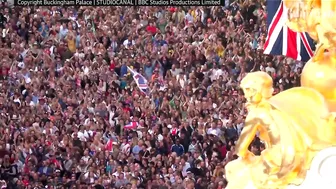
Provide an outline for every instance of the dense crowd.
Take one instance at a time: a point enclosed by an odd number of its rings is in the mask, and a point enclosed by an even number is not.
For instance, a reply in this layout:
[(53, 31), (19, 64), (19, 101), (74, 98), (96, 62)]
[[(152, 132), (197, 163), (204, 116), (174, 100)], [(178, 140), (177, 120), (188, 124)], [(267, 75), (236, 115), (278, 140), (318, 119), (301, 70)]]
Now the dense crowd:
[[(227, 163), (235, 158), (234, 145), (243, 127), (246, 114), (243, 94), (239, 87), (239, 82), (247, 72), (262, 70), (271, 74), (275, 82), (275, 93), (299, 85), (299, 77), (302, 64), (280, 56), (264, 55), (262, 51), (267, 32), (265, 2), (261, 0), (241, 1), (227, 2), (225, 7), (9, 7), (7, 3), (2, 4), (0, 10), (0, 108), (0, 186), (10, 188), (150, 188), (224, 189), (226, 184), (224, 167)], [(148, 91), (144, 92), (133, 77), (133, 73), (139, 73), (148, 80)], [(257, 137), (250, 149), (257, 154), (264, 148)]]

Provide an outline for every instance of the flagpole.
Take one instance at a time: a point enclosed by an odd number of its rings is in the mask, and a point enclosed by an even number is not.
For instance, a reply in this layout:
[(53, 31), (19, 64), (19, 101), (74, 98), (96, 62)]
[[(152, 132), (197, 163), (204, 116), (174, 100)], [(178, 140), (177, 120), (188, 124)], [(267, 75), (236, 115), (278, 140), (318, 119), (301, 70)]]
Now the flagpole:
[(128, 66), (127, 65), (128, 70), (132, 73), (133, 76), (135, 73), (135, 71)]

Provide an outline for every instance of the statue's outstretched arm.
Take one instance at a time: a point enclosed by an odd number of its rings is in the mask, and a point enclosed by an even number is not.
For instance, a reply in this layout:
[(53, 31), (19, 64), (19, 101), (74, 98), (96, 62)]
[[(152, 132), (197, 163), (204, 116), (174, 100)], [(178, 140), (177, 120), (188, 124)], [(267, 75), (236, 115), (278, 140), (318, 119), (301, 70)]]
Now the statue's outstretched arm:
[(258, 123), (252, 121), (249, 121), (245, 122), (245, 125), (239, 138), (236, 144), (236, 153), (239, 157), (246, 158), (251, 153), (248, 149), (249, 146), (252, 142), (253, 141), (258, 130)]

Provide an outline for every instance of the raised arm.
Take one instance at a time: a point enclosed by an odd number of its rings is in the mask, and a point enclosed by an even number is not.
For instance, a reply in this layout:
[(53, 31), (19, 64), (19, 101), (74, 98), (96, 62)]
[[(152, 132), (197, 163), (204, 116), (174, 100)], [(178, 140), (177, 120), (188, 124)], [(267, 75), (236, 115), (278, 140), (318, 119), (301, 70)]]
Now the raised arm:
[(251, 152), (248, 150), (249, 146), (252, 142), (253, 141), (258, 130), (259, 124), (257, 121), (249, 120), (247, 120), (240, 136), (236, 144), (236, 154), (240, 157), (244, 158), (248, 157)]

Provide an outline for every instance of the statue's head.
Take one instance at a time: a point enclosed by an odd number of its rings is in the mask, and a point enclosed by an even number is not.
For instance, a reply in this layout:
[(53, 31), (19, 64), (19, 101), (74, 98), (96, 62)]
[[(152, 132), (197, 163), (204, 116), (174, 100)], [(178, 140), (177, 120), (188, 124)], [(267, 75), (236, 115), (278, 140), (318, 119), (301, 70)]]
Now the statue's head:
[(267, 99), (271, 97), (272, 97), (273, 91), (273, 81), (271, 76), (265, 72), (259, 71), (257, 72), (252, 72), (247, 74), (242, 80), (240, 84), (240, 86), (244, 92), (245, 97), (249, 103), (257, 103), (261, 101), (263, 99)]

